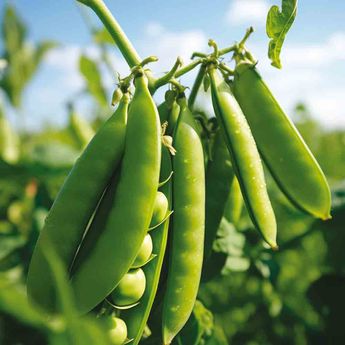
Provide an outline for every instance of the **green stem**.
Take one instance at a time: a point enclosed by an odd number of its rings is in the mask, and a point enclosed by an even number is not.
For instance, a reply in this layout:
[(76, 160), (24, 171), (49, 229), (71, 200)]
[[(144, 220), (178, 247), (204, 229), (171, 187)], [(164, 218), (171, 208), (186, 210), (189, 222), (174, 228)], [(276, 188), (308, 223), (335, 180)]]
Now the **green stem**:
[(219, 56), (222, 56), (230, 52), (232, 52), (236, 50), (237, 49), (237, 45), (235, 45), (237, 44), (233, 45), (229, 47), (219, 50)]
[(193, 85), (188, 101), (188, 105), (191, 111), (193, 109), (196, 98), (201, 85), (206, 71), (206, 67), (205, 65), (201, 65), (201, 66), (198, 73)]
[(194, 59), (196, 57), (202, 58), (206, 58), (207, 56), (207, 54), (199, 52), (193, 52), (192, 57), (191, 55), (191, 59)]
[(193, 69), (201, 63), (202, 63), (202, 59), (198, 59), (200, 60), (196, 60), (185, 66), (178, 70), (175, 74), (175, 78), (181, 77), (183, 75), (187, 73)]
[(174, 78), (176, 73), (178, 69), (182, 64), (182, 59), (179, 57), (178, 57), (174, 65), (170, 71), (160, 78), (156, 79), (152, 87), (151, 93), (153, 94), (158, 88), (166, 84), (173, 78)]
[(91, 8), (97, 15), (103, 23), (111, 35), (122, 54), (130, 67), (133, 67), (139, 64), (141, 61), (140, 57), (124, 32), (103, 1), (104, 0), (76, 0)]
[(239, 47), (242, 48), (243, 48), (247, 40), (254, 31), (254, 29), (251, 25), (251, 27), (249, 27), (246, 31), (245, 35), (239, 43)]

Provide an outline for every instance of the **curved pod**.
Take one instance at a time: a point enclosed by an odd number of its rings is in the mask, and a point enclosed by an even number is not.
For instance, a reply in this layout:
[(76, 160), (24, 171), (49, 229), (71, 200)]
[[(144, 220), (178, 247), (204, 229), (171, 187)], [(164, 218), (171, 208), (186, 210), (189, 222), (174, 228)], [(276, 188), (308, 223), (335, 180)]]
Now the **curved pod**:
[(92, 215), (114, 171), (118, 165), (123, 154), (124, 149), (129, 95), (124, 95), (116, 111), (97, 132), (89, 144), (75, 163), (58, 194), (49, 212), (33, 253), (28, 273), (27, 288), (29, 298), (44, 308), (51, 310), (56, 310), (54, 281), (48, 264), (44, 256), (42, 249), (49, 240), (52, 244), (58, 256), (67, 270), (71, 265), (77, 249)]
[(206, 203), (205, 226), (204, 260), (207, 260), (212, 250), (212, 246), (216, 236), (224, 211), (230, 190), (230, 187), (234, 178), (234, 174), (228, 150), (220, 130), (218, 130), (215, 136), (212, 151), (212, 160), (209, 160), (206, 172)]
[(273, 248), (277, 248), (276, 239), (277, 227), (275, 217), (267, 191), (262, 163), (253, 137), (247, 122), (240, 107), (232, 94), (229, 86), (223, 79), (214, 66), (210, 66), (209, 71), (211, 86), (211, 91), (213, 107), (220, 124), (223, 131), (225, 141), (229, 150), (234, 170), (240, 185), (243, 197), (249, 214), (255, 227), (259, 230), (266, 242)]
[(246, 117), (264, 161), (273, 177), (282, 191), (295, 206), (316, 217), (323, 219), (330, 218), (331, 197), (329, 187), (325, 177), (316, 160), (292, 122), (284, 112), (264, 82), (252, 63), (242, 62), (237, 65), (233, 87), (234, 93)]
[(158, 187), (161, 155), (161, 129), (157, 109), (147, 87), (147, 79), (143, 74), (135, 79), (136, 90), (129, 108), (125, 150), (121, 168), (119, 180), (111, 209), (102, 234), (94, 245), (88, 256), (82, 262), (72, 277), (71, 283), (75, 293), (76, 302), (81, 313), (88, 312), (105, 298), (116, 286), (124, 275), (128, 271), (135, 259), (149, 226)]

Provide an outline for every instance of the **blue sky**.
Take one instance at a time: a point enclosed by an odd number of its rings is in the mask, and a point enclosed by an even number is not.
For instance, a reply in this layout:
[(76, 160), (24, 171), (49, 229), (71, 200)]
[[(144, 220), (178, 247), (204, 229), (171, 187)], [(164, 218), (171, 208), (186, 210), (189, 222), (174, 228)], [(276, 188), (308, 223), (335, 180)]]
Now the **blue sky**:
[[(296, 102), (303, 101), (308, 105), (313, 115), (329, 128), (345, 127), (345, 0), (309, 0), (300, 1), (296, 21), (288, 35), (282, 54), (283, 70), (272, 69), (266, 56), (268, 40), (265, 33), (265, 21), (268, 7), (274, 3), (280, 5), (280, 0), (219, 0), (211, 2), (206, 0), (190, 1), (177, 0), (173, 1), (137, 1), (106, 0), (107, 4), (131, 40), (141, 56), (157, 55), (161, 60), (150, 67), (159, 74), (170, 68), (178, 54), (187, 63), (192, 50), (208, 51), (207, 40), (212, 37), (220, 46), (229, 45), (241, 38), (246, 27), (253, 25), (256, 31), (247, 45), (259, 60), (258, 68), (278, 99), (290, 115)], [(43, 123), (63, 124), (67, 118), (65, 102), (83, 88), (83, 81), (78, 72), (78, 57), (81, 52), (97, 58), (98, 52), (92, 42), (87, 27), (74, 0), (55, 1), (51, 0), (20, 0), (10, 0), (30, 28), (29, 37), (32, 42), (51, 38), (62, 44), (47, 56), (39, 72), (26, 90), (22, 113), (25, 113), (26, 125), (30, 128), (39, 128)], [(115, 66), (123, 75), (129, 70), (118, 52), (114, 49), (112, 57)], [(102, 75), (110, 93), (115, 81), (114, 77), (105, 70)], [(84, 116), (89, 117), (92, 111), (82, 100), (77, 105)], [(101, 25), (96, 17), (89, 11), (91, 18), (96, 25)], [(210, 106), (206, 97), (198, 99), (203, 105)], [(192, 79), (192, 75), (181, 80), (190, 85)], [(4, 2), (0, 1), (0, 9), (2, 12)]]

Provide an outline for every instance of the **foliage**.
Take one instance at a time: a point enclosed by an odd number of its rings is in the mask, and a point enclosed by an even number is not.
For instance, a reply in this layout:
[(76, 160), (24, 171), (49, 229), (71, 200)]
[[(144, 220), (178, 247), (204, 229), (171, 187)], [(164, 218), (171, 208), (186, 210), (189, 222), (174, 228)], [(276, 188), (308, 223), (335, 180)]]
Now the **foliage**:
[(293, 23), (295, 19), (297, 11), (297, 0), (282, 0), (282, 6), (281, 11), (277, 5), (272, 6), (267, 16), (266, 28), (267, 34), (270, 39), (269, 45), (268, 56), (271, 60), (272, 66), (279, 68), (281, 68), (280, 54), (284, 40), (286, 35)]
[(2, 24), (2, 33), (4, 45), (4, 50), (1, 55), (1, 58), (7, 61), (7, 66), (0, 81), (0, 86), (8, 97), (9, 100), (14, 107), (20, 107), (23, 90), (27, 84), (34, 75), (47, 52), (51, 49), (56, 46), (56, 43), (51, 41), (43, 41), (32, 46), (27, 41), (27, 30), (24, 24), (15, 11), (13, 7), (8, 5), (5, 9)]

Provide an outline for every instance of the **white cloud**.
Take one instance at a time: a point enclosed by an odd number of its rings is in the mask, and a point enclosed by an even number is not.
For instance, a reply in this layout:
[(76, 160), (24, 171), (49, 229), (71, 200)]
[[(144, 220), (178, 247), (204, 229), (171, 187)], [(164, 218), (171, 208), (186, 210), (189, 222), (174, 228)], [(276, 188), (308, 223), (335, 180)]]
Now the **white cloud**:
[(295, 64), (311, 66), (315, 67), (319, 67), (324, 65), (328, 65), (332, 62), (338, 61), (345, 60), (345, 32), (336, 32), (330, 35), (330, 36), (325, 42), (316, 44), (307, 44), (295, 45), (287, 43), (283, 49), (282, 57), (286, 62), (286, 64)]
[(208, 39), (202, 30), (193, 30), (177, 32), (167, 30), (161, 24), (154, 22), (150, 22), (145, 29), (145, 37), (138, 45), (139, 49), (142, 53), (144, 57), (148, 55), (155, 55), (159, 58), (158, 62), (151, 65), (152, 69), (161, 73), (170, 69), (179, 55), (186, 64), (187, 64), (190, 59), (191, 55), (194, 51), (203, 51), (207, 45)]
[(265, 25), (266, 18), (270, 5), (267, 0), (233, 0), (230, 5), (226, 13), (226, 20), (229, 24), (233, 25), (248, 24), (252, 24)]

